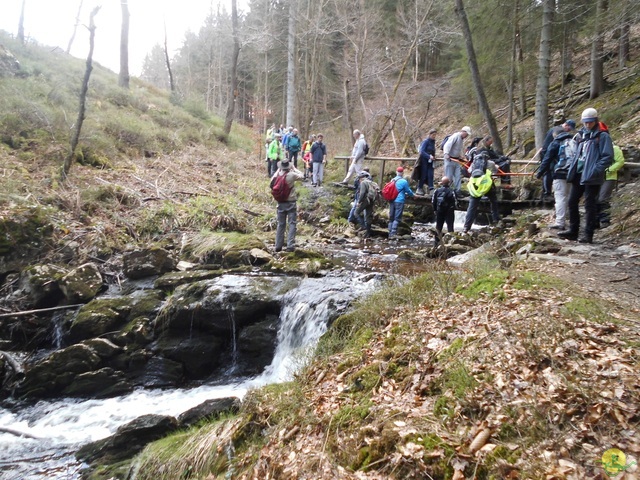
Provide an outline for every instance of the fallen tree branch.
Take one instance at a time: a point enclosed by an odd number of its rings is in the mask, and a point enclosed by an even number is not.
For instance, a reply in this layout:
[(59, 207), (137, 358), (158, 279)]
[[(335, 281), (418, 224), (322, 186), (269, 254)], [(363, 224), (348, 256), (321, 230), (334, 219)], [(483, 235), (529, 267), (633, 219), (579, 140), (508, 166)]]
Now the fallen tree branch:
[(69, 309), (80, 307), (84, 306), (84, 304), (75, 304), (73, 305), (61, 306), (38, 309), (8, 313), (0, 314), (0, 318), (12, 317), (17, 316), (23, 316), (36, 313), (40, 313), (60, 310)]

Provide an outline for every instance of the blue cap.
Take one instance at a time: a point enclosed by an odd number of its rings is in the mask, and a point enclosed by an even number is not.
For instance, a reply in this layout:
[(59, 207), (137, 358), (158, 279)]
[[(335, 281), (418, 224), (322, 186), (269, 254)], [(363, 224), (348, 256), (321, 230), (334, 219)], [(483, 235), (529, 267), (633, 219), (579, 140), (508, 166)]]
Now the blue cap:
[(576, 127), (576, 122), (574, 120), (570, 119), (565, 122), (565, 123), (571, 127), (571, 129), (575, 129)]

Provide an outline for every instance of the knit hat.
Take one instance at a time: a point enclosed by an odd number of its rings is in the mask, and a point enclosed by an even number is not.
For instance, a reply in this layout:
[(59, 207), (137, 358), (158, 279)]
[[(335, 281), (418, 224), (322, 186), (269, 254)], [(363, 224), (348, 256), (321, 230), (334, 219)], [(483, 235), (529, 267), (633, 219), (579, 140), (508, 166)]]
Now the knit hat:
[(583, 123), (588, 122), (593, 122), (597, 121), (598, 117), (598, 114), (596, 109), (592, 108), (586, 108), (582, 113), (581, 120)]
[(402, 167), (398, 167), (396, 170), (397, 173), (402, 173), (404, 172), (404, 168)]
[(576, 122), (574, 120), (570, 119), (568, 119), (565, 123), (569, 126), (570, 126), (572, 130), (576, 128)]
[(366, 171), (362, 170), (358, 175), (359, 178), (368, 177), (370, 177), (370, 173)]

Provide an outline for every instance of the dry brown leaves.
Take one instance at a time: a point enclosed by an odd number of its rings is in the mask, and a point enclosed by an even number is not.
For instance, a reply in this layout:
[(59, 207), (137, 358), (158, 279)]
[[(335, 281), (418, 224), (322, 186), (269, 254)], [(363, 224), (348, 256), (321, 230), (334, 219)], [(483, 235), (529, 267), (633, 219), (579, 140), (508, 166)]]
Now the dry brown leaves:
[[(569, 319), (560, 308), (568, 300), (563, 292), (552, 288), (522, 291), (507, 285), (503, 302), (487, 296), (474, 301), (455, 293), (443, 307), (396, 314), (361, 353), (361, 362), (339, 373), (335, 370), (347, 354), (332, 359), (332, 368), (310, 372), (304, 381), (308, 384), (307, 399), (318, 422), (314, 426), (292, 432), (271, 432), (269, 442), (262, 450), (253, 478), (277, 478), (259, 475), (277, 471), (280, 478), (431, 478), (437, 465), (448, 465), (444, 478), (475, 478), (482, 472), (501, 478), (602, 479), (604, 474), (598, 463), (604, 451), (615, 446), (636, 459), (640, 456), (639, 426), (640, 392), (638, 348), (640, 334), (634, 324), (616, 319), (622, 312), (611, 311), (611, 321), (600, 325), (587, 319)], [(379, 378), (368, 395), (372, 404), (369, 415), (359, 425), (335, 427), (336, 414), (364, 398), (353, 387), (356, 375), (366, 367), (379, 371)], [(356, 459), (358, 450), (380, 444), (393, 431), (394, 447), (365, 469), (354, 471), (338, 461), (342, 448)], [(392, 374), (389, 365), (399, 359), (390, 357), (384, 342), (404, 326), (399, 343), (413, 348), (406, 364), (413, 373), (403, 378)], [(457, 395), (455, 381), (443, 381), (455, 367), (463, 365), (473, 378), (473, 385)], [(447, 398), (448, 414), (434, 414), (436, 403)], [(452, 355), (446, 354), (455, 341), (461, 348)], [(424, 440), (437, 437), (437, 446)]]

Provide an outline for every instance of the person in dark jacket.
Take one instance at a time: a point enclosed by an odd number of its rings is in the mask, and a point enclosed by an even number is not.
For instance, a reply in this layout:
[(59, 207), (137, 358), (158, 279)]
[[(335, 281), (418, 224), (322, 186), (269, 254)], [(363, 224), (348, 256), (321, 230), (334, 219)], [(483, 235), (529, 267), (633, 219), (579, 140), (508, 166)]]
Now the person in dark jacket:
[[(562, 122), (562, 118), (564, 117), (564, 113), (560, 110), (560, 116), (557, 118), (563, 123), (557, 124), (549, 129), (545, 137), (540, 152), (539, 157), (543, 162), (549, 147), (553, 141), (554, 137), (563, 132), (571, 132), (575, 130), (576, 124), (574, 120), (570, 119)], [(553, 184), (552, 172), (548, 171), (542, 178), (543, 182), (542, 189), (543, 201), (546, 196), (550, 196), (552, 193), (552, 182)]]
[(540, 179), (547, 175), (552, 175), (555, 211), (555, 224), (550, 227), (552, 229), (564, 230), (566, 217), (568, 196), (570, 187), (566, 180), (569, 164), (575, 153), (576, 143), (573, 139), (574, 134), (563, 130), (556, 134), (554, 140), (550, 145), (547, 150), (538, 171), (537, 178)]
[(416, 195), (425, 195), (424, 189), (425, 181), (427, 184), (428, 190), (432, 191), (434, 187), (434, 167), (436, 152), (436, 138), (437, 130), (435, 129), (431, 129), (426, 139), (424, 139), (420, 146), (419, 153), (419, 159), (420, 175)]
[[(557, 233), (560, 238), (572, 240), (577, 240), (581, 243), (592, 243), (594, 231), (597, 227), (598, 199), (600, 188), (605, 180), (605, 173), (608, 167), (612, 164), (614, 156), (612, 141), (608, 133), (600, 128), (597, 111), (593, 108), (586, 108), (582, 114), (583, 129), (575, 136), (578, 143), (576, 153), (573, 157), (568, 170), (567, 181), (571, 186), (568, 203), (569, 213), (569, 229)], [(583, 234), (579, 237), (580, 221), (579, 200), (584, 195), (585, 213), (585, 223)]]
[(450, 182), (449, 178), (445, 176), (441, 181), (442, 186), (435, 190), (432, 197), (432, 204), (436, 217), (436, 235), (434, 241), (434, 246), (438, 246), (442, 237), (442, 230), (445, 222), (449, 233), (454, 232), (454, 226), (456, 197), (454, 192), (450, 187)]

